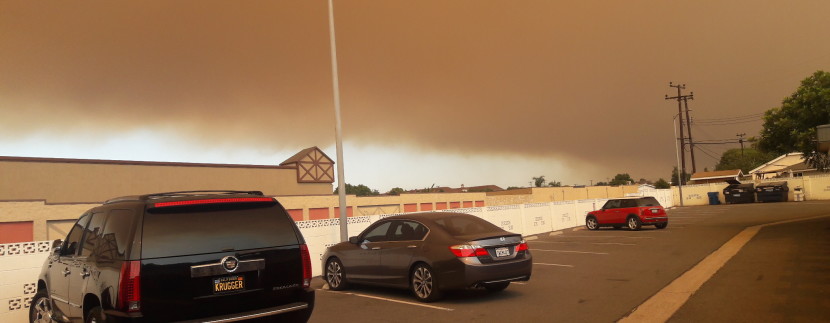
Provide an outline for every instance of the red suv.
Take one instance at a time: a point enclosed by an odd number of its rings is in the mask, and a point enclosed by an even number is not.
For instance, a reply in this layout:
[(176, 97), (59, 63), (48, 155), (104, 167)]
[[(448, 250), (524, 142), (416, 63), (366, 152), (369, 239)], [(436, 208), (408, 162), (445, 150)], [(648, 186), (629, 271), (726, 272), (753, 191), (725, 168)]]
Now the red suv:
[(596, 230), (603, 226), (610, 226), (620, 230), (626, 224), (630, 230), (638, 230), (644, 225), (653, 225), (659, 229), (663, 229), (667, 227), (668, 223), (668, 218), (664, 209), (654, 197), (635, 197), (631, 198), (620, 198), (608, 200), (600, 210), (589, 212), (586, 217), (586, 227), (590, 230)]

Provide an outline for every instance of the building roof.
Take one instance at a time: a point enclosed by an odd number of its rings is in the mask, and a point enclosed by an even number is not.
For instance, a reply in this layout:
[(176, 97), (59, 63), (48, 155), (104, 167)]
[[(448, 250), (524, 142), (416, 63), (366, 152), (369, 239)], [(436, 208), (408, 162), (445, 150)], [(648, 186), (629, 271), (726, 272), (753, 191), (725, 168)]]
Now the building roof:
[(797, 152), (795, 153), (790, 153), (782, 155), (750, 171), (749, 174), (774, 173), (790, 170), (798, 171), (807, 170), (812, 170), (813, 168), (804, 163), (803, 153)]
[(311, 154), (316, 150), (320, 154), (329, 160), (334, 161), (329, 157), (321, 150), (318, 147), (314, 146), (302, 150), (287, 159), (279, 164), (282, 166), (299, 162)]
[(156, 166), (191, 167), (229, 168), (255, 168), (260, 169), (264, 168), (277, 169), (292, 169), (295, 167), (289, 167), (270, 165), (256, 165), (234, 164), (189, 163), (185, 162), (164, 162), (142, 161), (116, 160), (82, 159), (58, 158), (30, 157), (0, 156), (0, 162), (26, 162), (49, 163), (80, 164), (93, 164), (116, 165)]
[(723, 179), (732, 178), (736, 178), (743, 175), (742, 171), (739, 169), (735, 170), (725, 170), (721, 171), (701, 172), (694, 173), (691, 177), (690, 180), (694, 181), (697, 180)]

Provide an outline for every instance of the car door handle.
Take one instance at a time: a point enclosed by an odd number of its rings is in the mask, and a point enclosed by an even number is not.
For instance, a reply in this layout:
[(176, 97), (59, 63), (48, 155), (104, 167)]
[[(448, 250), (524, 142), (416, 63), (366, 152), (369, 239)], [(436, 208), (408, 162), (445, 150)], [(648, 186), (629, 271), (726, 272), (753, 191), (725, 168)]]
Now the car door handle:
[(372, 247), (371, 250), (379, 250), (382, 248), (380, 247)]
[(407, 248), (417, 248), (417, 245), (408, 245)]
[(68, 276), (71, 272), (68, 268), (64, 268), (66, 269), (63, 271), (64, 276)]
[(80, 275), (83, 279), (84, 278), (88, 277), (90, 274), (90, 272), (85, 269), (80, 273)]

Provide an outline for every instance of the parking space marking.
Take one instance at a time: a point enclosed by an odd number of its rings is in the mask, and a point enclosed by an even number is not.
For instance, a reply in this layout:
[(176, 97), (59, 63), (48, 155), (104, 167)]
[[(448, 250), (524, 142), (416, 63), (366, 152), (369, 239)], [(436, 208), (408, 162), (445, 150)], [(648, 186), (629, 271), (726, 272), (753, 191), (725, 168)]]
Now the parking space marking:
[(569, 267), (571, 268), (575, 266), (571, 265), (560, 264), (542, 263), (533, 263), (533, 265), (553, 266), (560, 267)]
[[(625, 243), (604, 242), (595, 242), (590, 244), (601, 245), (619, 245), (634, 246), (637, 244)], [(534, 241), (533, 243), (541, 243), (562, 244), (573, 243), (577, 243), (579, 242), (558, 241)]]
[(598, 252), (590, 252), (580, 251), (560, 250), (540, 249), (530, 249), (533, 251), (557, 252), (564, 253), (571, 253), (586, 254), (607, 255), (608, 255), (608, 253)]
[(642, 239), (654, 239), (654, 237), (629, 236), (603, 236), (599, 235), (593, 236), (582, 236), (572, 235), (568, 235), (566, 236), (561, 236), (561, 238), (621, 238)]
[(454, 309), (442, 307), (420, 303), (411, 302), (388, 298), (381, 297), (369, 295), (347, 292), (327, 291), (333, 293), (351, 295), (361, 297), (386, 301), (404, 304), (423, 307), (428, 308), (439, 310), (448, 311), (453, 311)]

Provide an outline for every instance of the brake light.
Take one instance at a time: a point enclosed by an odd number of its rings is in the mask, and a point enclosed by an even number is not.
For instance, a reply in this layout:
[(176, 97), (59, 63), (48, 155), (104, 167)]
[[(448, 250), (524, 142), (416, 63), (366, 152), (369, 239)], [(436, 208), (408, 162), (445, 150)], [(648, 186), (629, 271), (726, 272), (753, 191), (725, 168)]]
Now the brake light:
[(140, 311), (140, 261), (126, 261), (122, 263), (120, 278), (119, 289), (117, 304), (120, 309), (129, 312), (135, 312)]
[(179, 206), (196, 205), (210, 204), (233, 203), (239, 203), (262, 202), (272, 202), (275, 200), (272, 198), (268, 198), (261, 197), (257, 198), (233, 198), (213, 199), (191, 200), (178, 201), (164, 202), (155, 203), (154, 207), (158, 208), (165, 207)]
[(518, 245), (517, 246), (516, 252), (518, 252), (528, 250), (528, 246), (527, 243), (523, 241)]
[(306, 244), (301, 244), (300, 248), (303, 266), (303, 288), (310, 288), (310, 282), (312, 277), (312, 273), (311, 262), (308, 248)]
[(479, 246), (463, 245), (455, 245), (448, 248), (456, 257), (472, 257), (485, 256), (489, 255), (486, 249)]

